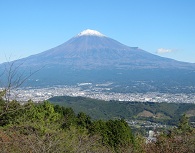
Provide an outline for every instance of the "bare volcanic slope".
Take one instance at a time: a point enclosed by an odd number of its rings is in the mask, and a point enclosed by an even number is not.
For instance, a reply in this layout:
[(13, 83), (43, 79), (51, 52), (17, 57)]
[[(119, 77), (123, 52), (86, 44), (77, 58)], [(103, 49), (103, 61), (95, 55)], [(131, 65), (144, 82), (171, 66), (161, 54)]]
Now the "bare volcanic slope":
[(29, 66), (41, 66), (50, 67), (55, 65), (62, 66), (65, 68), (77, 69), (81, 70), (82, 69), (108, 69), (106, 68), (113, 69), (142, 69), (161, 68), (176, 69), (174, 68), (189, 69), (195, 67), (194, 64), (187, 63), (174, 60), (154, 55), (141, 49), (137, 47), (129, 47), (124, 45), (119, 42), (104, 35), (97, 31), (88, 29), (80, 33), (66, 42), (58, 46), (38, 54), (30, 56), (26, 58), (18, 60), (18, 62), (22, 62)]

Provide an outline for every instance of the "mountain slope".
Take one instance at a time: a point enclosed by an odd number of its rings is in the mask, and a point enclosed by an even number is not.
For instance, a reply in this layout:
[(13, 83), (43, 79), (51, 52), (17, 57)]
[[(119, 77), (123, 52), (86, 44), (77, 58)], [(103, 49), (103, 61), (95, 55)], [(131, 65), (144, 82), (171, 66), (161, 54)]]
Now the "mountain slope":
[[(31, 72), (41, 69), (28, 80), (29, 86), (67, 85), (73, 85), (84, 82), (98, 83), (113, 82), (113, 91), (120, 92), (173, 92), (173, 93), (184, 92), (193, 93), (195, 90), (195, 64), (187, 63), (165, 58), (152, 54), (137, 47), (130, 47), (125, 45), (94, 30), (85, 30), (61, 45), (32, 56), (14, 61), (14, 66), (21, 65), (19, 66), (22, 70), (21, 73), (24, 73), (23, 68), (28, 69), (29, 67)], [(5, 67), (5, 63), (0, 65), (0, 75), (2, 66), (3, 66), (2, 73)]]
[(187, 63), (161, 57), (150, 53), (136, 47), (129, 47), (124, 45), (117, 41), (105, 36), (97, 31), (91, 30), (85, 30), (76, 36), (72, 38), (66, 42), (56, 47), (35, 55), (30, 56), (18, 61), (26, 63), (29, 66), (36, 66), (34, 65), (40, 66), (62, 65), (67, 68), (80, 69), (99, 69), (106, 68), (113, 69), (117, 68), (122, 69), (133, 69), (138, 68), (145, 69), (150, 68), (148, 69), (155, 68), (182, 68), (187, 69), (191, 68), (195, 66), (194, 64)]

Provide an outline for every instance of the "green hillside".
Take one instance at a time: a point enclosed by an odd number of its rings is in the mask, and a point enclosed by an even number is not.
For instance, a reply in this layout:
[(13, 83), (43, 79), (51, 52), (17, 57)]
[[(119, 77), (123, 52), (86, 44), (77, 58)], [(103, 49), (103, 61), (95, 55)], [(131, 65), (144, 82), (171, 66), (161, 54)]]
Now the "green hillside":
[(160, 122), (168, 124), (175, 125), (178, 121), (181, 116), (181, 115), (185, 114), (190, 117), (190, 121), (195, 121), (194, 113), (195, 111), (195, 104), (183, 103), (164, 103), (142, 102), (132, 102), (106, 101), (93, 99), (89, 98), (79, 97), (60, 96), (58, 97), (54, 97), (48, 100), (54, 104), (55, 104), (67, 107), (71, 107), (76, 113), (80, 112), (84, 112), (92, 117), (92, 119), (103, 119), (107, 120), (110, 119), (123, 118), (128, 120), (133, 119), (140, 119)]

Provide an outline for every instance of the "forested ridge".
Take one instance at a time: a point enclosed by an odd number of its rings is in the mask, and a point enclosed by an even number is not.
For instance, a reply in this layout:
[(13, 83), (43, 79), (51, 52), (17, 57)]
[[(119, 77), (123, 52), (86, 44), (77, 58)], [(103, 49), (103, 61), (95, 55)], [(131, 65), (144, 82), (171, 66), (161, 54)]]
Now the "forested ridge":
[(182, 116), (177, 127), (159, 135), (156, 142), (147, 143), (144, 137), (138, 134), (135, 135), (124, 119), (92, 120), (90, 116), (82, 112), (75, 113), (72, 108), (56, 105), (54, 105), (47, 101), (39, 104), (36, 104), (31, 101), (22, 105), (16, 101), (11, 101), (7, 102), (2, 98), (0, 98), (0, 150), (4, 153), (17, 152), (56, 153), (60, 152), (75, 153), (80, 153), (93, 152), (102, 153), (106, 152), (111, 153), (118, 152), (116, 153), (139, 152), (158, 152), (171, 152), (194, 152), (195, 148), (194, 144), (195, 140), (195, 129), (189, 125), (188, 118), (184, 115)]
[[(106, 120), (118, 118), (123, 118), (127, 120), (137, 119), (141, 120), (145, 120), (157, 122), (164, 124), (171, 125), (177, 125), (180, 117), (184, 114), (186, 114), (189, 118), (191, 122), (195, 122), (195, 104), (189, 103), (170, 103), (164, 102), (160, 103), (148, 102), (138, 102), (116, 101), (107, 101), (94, 99), (83, 97), (58, 96), (56, 97), (51, 98), (48, 100), (54, 104), (56, 104), (67, 107), (71, 107), (77, 113), (81, 111), (84, 112), (89, 115), (93, 119), (104, 119)], [(147, 113), (151, 113), (148, 116)]]

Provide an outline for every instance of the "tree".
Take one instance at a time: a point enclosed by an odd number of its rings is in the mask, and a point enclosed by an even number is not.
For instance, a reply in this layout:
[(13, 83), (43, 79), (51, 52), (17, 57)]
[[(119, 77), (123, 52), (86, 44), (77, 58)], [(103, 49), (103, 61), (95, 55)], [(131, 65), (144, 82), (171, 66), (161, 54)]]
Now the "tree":
[[(13, 103), (12, 101), (17, 102), (15, 101), (17, 96), (18, 95), (12, 95), (12, 91), (15, 89), (19, 88), (22, 84), (34, 74), (38, 72), (41, 68), (35, 71), (29, 71), (29, 73), (28, 74), (25, 70), (19, 69), (22, 67), (23, 63), (17, 63), (17, 61), (12, 61), (14, 62), (7, 62), (2, 65), (1, 64), (0, 71), (0, 99), (1, 105), (3, 102), (3, 106), (0, 106), (0, 117), (9, 112), (17, 111), (17, 110), (22, 108), (23, 110), (23, 107), (17, 107), (17, 109), (12, 107)], [(15, 96), (11, 98), (11, 96)], [(3, 67), (4, 65), (4, 69)]]
[(189, 132), (191, 130), (191, 126), (189, 124), (189, 118), (185, 115), (187, 114), (183, 114), (179, 121), (178, 126), (178, 130), (180, 130), (182, 132)]
[(10, 101), (11, 91), (18, 88), (19, 87), (28, 79), (33, 75), (38, 72), (41, 68), (37, 70), (32, 72), (31, 70), (27, 73), (25, 69), (23, 68), (22, 70), (22, 67), (24, 63), (17, 63), (17, 61), (11, 61), (13, 62), (8, 62), (4, 63), (4, 69), (0, 77), (2, 78), (0, 79), (4, 81), (1, 81), (1, 85), (3, 89), (4, 92), (5, 90), (5, 95), (4, 95), (6, 102), (8, 102)]
[(55, 111), (61, 114), (63, 118), (63, 122), (62, 127), (64, 129), (69, 129), (71, 125), (76, 125), (76, 116), (72, 108), (66, 108), (62, 106), (56, 105), (55, 104), (54, 109)]
[(103, 120), (96, 121), (93, 123), (90, 129), (90, 131), (92, 134), (96, 133), (101, 135), (102, 137), (102, 144), (110, 146), (114, 150), (118, 152), (125, 152), (124, 150), (122, 151), (121, 149), (133, 149), (134, 139), (133, 135), (130, 128), (126, 122), (122, 119), (120, 120), (115, 120), (101, 121)]
[(90, 116), (89, 116), (82, 112), (80, 112), (77, 116), (77, 124), (79, 127), (86, 128), (88, 129), (90, 126), (92, 122), (91, 123), (91, 119)]

